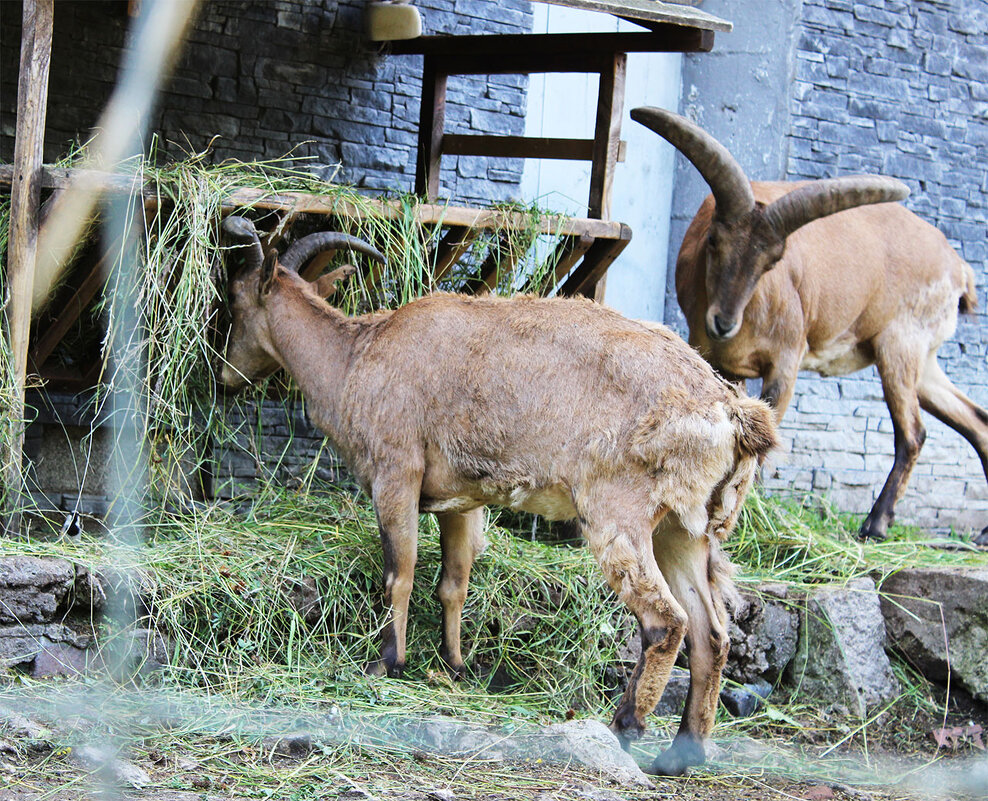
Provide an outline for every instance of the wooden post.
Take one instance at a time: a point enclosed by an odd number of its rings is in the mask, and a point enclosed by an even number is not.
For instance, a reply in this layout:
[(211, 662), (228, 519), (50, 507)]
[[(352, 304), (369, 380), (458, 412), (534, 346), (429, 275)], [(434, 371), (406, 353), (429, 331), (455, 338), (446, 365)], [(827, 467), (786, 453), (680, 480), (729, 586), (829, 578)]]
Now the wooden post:
[(614, 171), (618, 158), (620, 145), (621, 117), (623, 109), (626, 66), (626, 53), (616, 53), (610, 63), (601, 72), (599, 86), (591, 174), (591, 185), (588, 206), (588, 217), (605, 219), (609, 217), (611, 191)]
[(438, 59), (428, 55), (424, 57), (415, 192), (429, 201), (433, 201), (438, 197), (440, 184), (440, 171), (445, 118), (446, 94), (448, 74), (437, 63)]
[[(24, 426), (23, 411), (34, 274), (37, 252), (43, 147), (53, 23), (53, 0), (24, 0), (18, 91), (18, 100), (10, 219), (7, 282), (9, 297), (6, 313), (6, 331), (11, 352), (14, 388), (12, 434), (8, 453), (4, 454), (4, 478), (7, 494), (8, 513), (17, 503), (17, 496), (23, 489), (22, 462)], [(17, 520), (4, 514), (10, 528), (16, 528)]]

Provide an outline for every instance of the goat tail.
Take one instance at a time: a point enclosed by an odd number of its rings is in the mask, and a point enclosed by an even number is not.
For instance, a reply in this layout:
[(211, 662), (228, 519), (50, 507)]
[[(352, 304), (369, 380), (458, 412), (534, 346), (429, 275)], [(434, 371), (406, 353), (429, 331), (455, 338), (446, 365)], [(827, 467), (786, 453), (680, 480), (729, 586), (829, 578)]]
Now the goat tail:
[(774, 413), (766, 403), (740, 394), (733, 401), (731, 411), (736, 437), (736, 453), (733, 467), (717, 487), (711, 500), (708, 519), (708, 534), (712, 540), (724, 540), (734, 528), (744, 500), (753, 482), (759, 465), (767, 453), (778, 444)]
[(969, 314), (974, 312), (977, 308), (978, 303), (974, 272), (970, 265), (965, 262), (963, 264), (964, 271), (965, 287), (964, 291), (959, 300), (959, 311), (963, 314)]

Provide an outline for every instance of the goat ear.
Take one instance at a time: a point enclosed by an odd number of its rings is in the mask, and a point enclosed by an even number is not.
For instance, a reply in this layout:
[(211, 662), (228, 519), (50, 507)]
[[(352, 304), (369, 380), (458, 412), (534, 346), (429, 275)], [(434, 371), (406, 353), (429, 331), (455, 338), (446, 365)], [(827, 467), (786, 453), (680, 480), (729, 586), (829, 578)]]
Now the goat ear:
[(351, 276), (356, 273), (356, 266), (347, 264), (335, 270), (316, 279), (312, 285), (317, 294), (324, 299), (328, 299), (336, 293), (337, 289), (337, 282)]
[(264, 296), (270, 291), (276, 270), (278, 259), (276, 250), (272, 249), (267, 253), (261, 266), (259, 281), (259, 295)]

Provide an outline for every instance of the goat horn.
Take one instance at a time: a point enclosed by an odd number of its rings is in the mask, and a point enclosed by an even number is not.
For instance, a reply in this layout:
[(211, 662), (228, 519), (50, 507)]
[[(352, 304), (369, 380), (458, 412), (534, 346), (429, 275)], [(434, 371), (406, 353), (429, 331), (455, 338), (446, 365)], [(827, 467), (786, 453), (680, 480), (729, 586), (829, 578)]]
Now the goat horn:
[(279, 259), (280, 264), (286, 269), (296, 272), (313, 256), (322, 251), (343, 248), (364, 253), (382, 264), (386, 264), (386, 259), (376, 248), (360, 239), (339, 232), (323, 232), (308, 235), (294, 242)]
[(735, 219), (751, 211), (756, 206), (750, 183), (743, 170), (727, 149), (700, 127), (686, 118), (667, 110), (655, 107), (638, 107), (630, 112), (631, 118), (663, 137), (681, 152), (696, 168), (709, 186), (715, 199), (717, 217), (726, 220)]
[(250, 247), (246, 254), (247, 268), (252, 270), (260, 266), (265, 258), (257, 231), (252, 221), (244, 217), (230, 214), (222, 223), (222, 230), (233, 239)]
[(784, 238), (800, 227), (819, 218), (861, 205), (898, 201), (908, 197), (910, 189), (899, 180), (877, 175), (860, 175), (817, 180), (797, 188), (770, 204), (764, 211), (764, 219), (780, 237)]

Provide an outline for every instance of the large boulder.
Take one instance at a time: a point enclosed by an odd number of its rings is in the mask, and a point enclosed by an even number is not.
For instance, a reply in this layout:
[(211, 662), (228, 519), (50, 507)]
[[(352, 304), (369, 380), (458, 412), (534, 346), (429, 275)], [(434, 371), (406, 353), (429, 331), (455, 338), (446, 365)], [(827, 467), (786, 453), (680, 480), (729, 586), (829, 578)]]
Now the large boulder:
[(763, 584), (751, 590), (742, 590), (740, 603), (728, 627), (730, 650), (724, 672), (725, 677), (739, 684), (765, 681), (773, 685), (780, 678), (796, 652), (799, 627), (799, 616), (790, 603), (786, 604), (787, 588), (780, 584)]
[(786, 674), (787, 680), (803, 694), (825, 701), (845, 705), (852, 713), (864, 717), (871, 708), (895, 697), (900, 690), (885, 652), (886, 632), (879, 599), (874, 582), (869, 577), (853, 580), (842, 586), (829, 586), (813, 590), (806, 598), (796, 654)]
[(75, 565), (63, 559), (23, 556), (11, 556), (0, 559), (0, 624), (20, 622), (44, 624), (54, 621), (63, 608), (75, 584), (76, 578)]
[(976, 698), (988, 704), (988, 568), (926, 568), (901, 570), (883, 580), (881, 606), (891, 646), (922, 674), (933, 681), (946, 682), (948, 677)]

